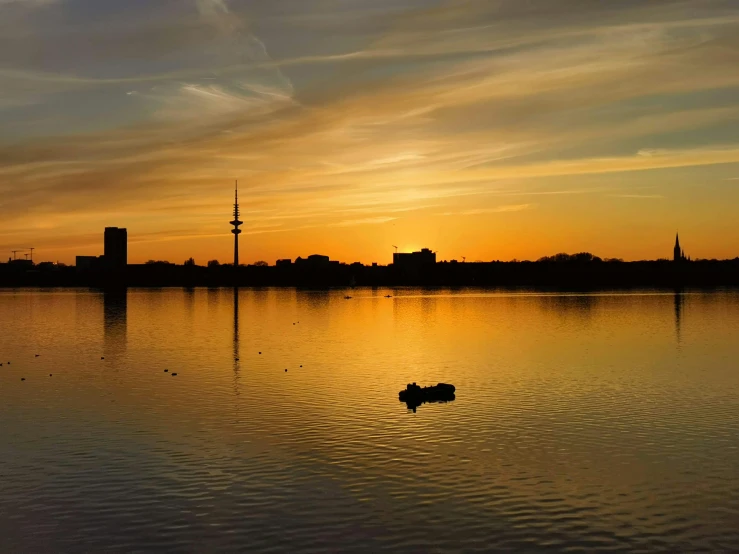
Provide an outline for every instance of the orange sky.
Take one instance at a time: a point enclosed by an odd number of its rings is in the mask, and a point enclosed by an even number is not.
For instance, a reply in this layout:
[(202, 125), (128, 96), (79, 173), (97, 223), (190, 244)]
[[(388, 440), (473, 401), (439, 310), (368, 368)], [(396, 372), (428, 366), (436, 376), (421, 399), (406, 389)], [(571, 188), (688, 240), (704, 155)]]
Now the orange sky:
[(102, 230), (107, 224), (129, 228), (129, 262), (232, 259), (232, 236), (229, 231), (234, 179), (239, 179), (243, 226), (241, 257), (243, 263), (321, 253), (345, 261), (389, 263), (395, 244), (405, 250), (430, 246), (441, 259), (533, 259), (558, 252), (590, 251), (600, 256), (639, 259), (671, 256), (675, 230), (692, 258), (739, 256), (735, 208), (739, 203), (739, 74), (735, 69), (739, 40), (739, 8), (731, 0), (583, 2), (456, 0), (270, 1), (189, 0), (173, 5), (122, 4), (113, 0), (0, 0), (0, 206), (0, 252), (34, 245), (37, 259), (73, 263), (75, 255), (102, 254)]

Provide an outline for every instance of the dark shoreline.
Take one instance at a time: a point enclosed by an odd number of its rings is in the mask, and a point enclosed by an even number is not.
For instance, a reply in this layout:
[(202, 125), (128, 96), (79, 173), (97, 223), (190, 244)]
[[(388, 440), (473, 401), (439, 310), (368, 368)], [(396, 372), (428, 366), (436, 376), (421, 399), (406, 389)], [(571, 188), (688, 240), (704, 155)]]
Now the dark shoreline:
[(128, 287), (238, 287), (329, 288), (369, 287), (380, 288), (405, 287), (456, 288), (465, 287), (488, 288), (548, 288), (556, 290), (588, 290), (654, 288), (662, 289), (739, 287), (739, 259), (721, 261), (707, 260), (674, 262), (665, 260), (636, 262), (608, 261), (563, 262), (551, 261), (523, 262), (479, 262), (467, 263), (445, 262), (415, 266), (387, 266), (331, 263), (276, 266), (256, 265), (235, 267), (228, 265), (209, 267), (160, 263), (128, 265), (115, 270), (84, 270), (71, 266), (37, 266), (0, 264), (0, 287), (81, 287), (102, 289)]
[(132, 285), (112, 286), (58, 285), (38, 286), (30, 285), (8, 286), (0, 285), (0, 292), (29, 291), (37, 292), (74, 291), (106, 292), (173, 290), (228, 290), (239, 289), (255, 291), (292, 290), (300, 292), (363, 291), (392, 291), (398, 293), (406, 291), (423, 292), (455, 292), (548, 295), (573, 295), (623, 294), (636, 293), (645, 295), (692, 294), (731, 292), (739, 292), (739, 285), (699, 286), (678, 287), (641, 285), (637, 286), (580, 287), (468, 285), (457, 286), (435, 285), (401, 285), (373, 286), (369, 285), (343, 286), (309, 286), (275, 285), (260, 286), (250, 285)]

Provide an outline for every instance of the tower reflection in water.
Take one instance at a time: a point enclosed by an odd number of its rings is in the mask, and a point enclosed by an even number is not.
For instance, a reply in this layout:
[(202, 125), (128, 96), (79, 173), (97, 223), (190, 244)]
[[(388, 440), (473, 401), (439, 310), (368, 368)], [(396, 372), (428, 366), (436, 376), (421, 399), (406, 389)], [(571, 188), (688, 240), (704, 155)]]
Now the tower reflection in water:
[(682, 344), (681, 343), (681, 330), (682, 314), (684, 301), (684, 297), (682, 291), (676, 290), (674, 294), (674, 301), (675, 323), (676, 337), (678, 345)]
[(233, 353), (234, 385), (234, 391), (236, 395), (239, 395), (239, 381), (240, 377), (239, 373), (240, 365), (239, 342), (239, 290), (236, 286), (233, 291)]
[(104, 356), (113, 361), (123, 356), (126, 350), (127, 342), (127, 296), (128, 294), (126, 290), (117, 290), (103, 292)]

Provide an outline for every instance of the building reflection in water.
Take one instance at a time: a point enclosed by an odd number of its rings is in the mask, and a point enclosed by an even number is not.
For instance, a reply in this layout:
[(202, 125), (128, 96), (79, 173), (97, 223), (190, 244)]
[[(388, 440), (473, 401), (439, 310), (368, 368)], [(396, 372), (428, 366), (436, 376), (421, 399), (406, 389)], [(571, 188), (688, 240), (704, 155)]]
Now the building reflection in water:
[(681, 343), (681, 323), (684, 300), (683, 292), (677, 289), (674, 294), (674, 303), (675, 323), (676, 337), (678, 345), (682, 344)]
[(601, 300), (598, 296), (590, 294), (544, 294), (538, 297), (538, 302), (540, 306), (546, 310), (554, 312), (558, 317), (567, 318), (571, 317), (583, 320), (585, 322), (591, 319), (595, 311), (594, 309)]
[(183, 290), (184, 295), (184, 299), (185, 309), (188, 317), (192, 320), (194, 316), (195, 304), (195, 289), (191, 287), (185, 287)]
[(239, 396), (239, 381), (240, 377), (239, 373), (240, 367), (239, 338), (239, 290), (236, 286), (233, 291), (233, 358), (234, 380), (234, 390), (236, 395)]
[(107, 291), (103, 293), (104, 355), (113, 361), (121, 357), (126, 352), (127, 336), (127, 290), (121, 290), (119, 291)]
[[(310, 313), (324, 313), (328, 311), (331, 299), (331, 292), (328, 290), (305, 290), (297, 289), (294, 294), (295, 300), (300, 311), (306, 311)], [(287, 298), (284, 294), (280, 298)]]

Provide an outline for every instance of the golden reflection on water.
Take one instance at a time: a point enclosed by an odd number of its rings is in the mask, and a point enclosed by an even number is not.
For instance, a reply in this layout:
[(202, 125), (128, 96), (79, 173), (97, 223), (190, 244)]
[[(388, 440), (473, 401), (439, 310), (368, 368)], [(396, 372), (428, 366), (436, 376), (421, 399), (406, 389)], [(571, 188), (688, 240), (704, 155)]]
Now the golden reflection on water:
[[(454, 526), (448, 541), (502, 540), (518, 546), (592, 539), (593, 550), (604, 538), (621, 547), (649, 544), (709, 546), (713, 537), (733, 538), (737, 506), (727, 498), (727, 485), (736, 494), (739, 477), (735, 456), (739, 442), (739, 376), (734, 365), (738, 355), (739, 295), (733, 292), (560, 295), (537, 293), (356, 289), (346, 301), (344, 291), (222, 289), (132, 290), (122, 294), (81, 291), (0, 291), (2, 354), (14, 363), (3, 368), (0, 392), (1, 442), (27, 454), (3, 466), (10, 480), (25, 475), (25, 484), (7, 485), (0, 508), (17, 511), (24, 494), (47, 485), (29, 469), (42, 461), (80, 469), (48, 503), (53, 510), (74, 487), (90, 487), (100, 504), (116, 503), (105, 477), (112, 471), (133, 490), (161, 479), (175, 492), (208, 489), (211, 504), (252, 503), (277, 516), (308, 506), (325, 528), (343, 517), (361, 529), (364, 520), (376, 522), (370, 534), (386, 546), (424, 548), (424, 520)], [(424, 405), (413, 415), (396, 397), (407, 382), (456, 384), (458, 397), (452, 403)], [(111, 462), (90, 473), (78, 457), (80, 445), (88, 452), (135, 459), (135, 470)], [(211, 522), (230, 529), (239, 519), (210, 509)], [(257, 523), (242, 522), (235, 532), (260, 537)], [(285, 541), (276, 519), (264, 541)], [(132, 498), (133, 510), (145, 511), (147, 493)], [(90, 520), (108, 526), (117, 516), (98, 514)], [(73, 521), (86, 513), (79, 505), (66, 506)], [(322, 548), (337, 547), (325, 537), (311, 537)], [(311, 527), (294, 522), (305, 541)], [(175, 525), (164, 511), (160, 524)], [(700, 510), (709, 502), (716, 510)]]

